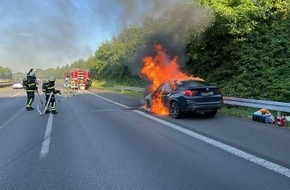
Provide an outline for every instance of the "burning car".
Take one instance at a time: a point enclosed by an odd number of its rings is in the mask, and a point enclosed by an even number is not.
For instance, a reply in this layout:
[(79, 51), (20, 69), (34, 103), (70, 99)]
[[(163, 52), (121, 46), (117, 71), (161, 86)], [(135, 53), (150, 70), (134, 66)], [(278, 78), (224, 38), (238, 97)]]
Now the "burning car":
[(146, 56), (143, 60), (144, 65), (141, 71), (142, 76), (150, 81), (151, 85), (147, 87), (151, 93), (145, 97), (146, 107), (154, 113), (161, 115), (170, 115), (174, 118), (178, 118), (182, 117), (183, 113), (192, 112), (202, 112), (206, 115), (212, 117), (216, 115), (218, 109), (222, 108), (223, 100), (220, 88), (204, 81), (202, 78), (187, 74), (181, 71), (178, 62), (178, 56), (169, 56), (161, 44), (156, 43), (155, 48), (156, 56)]
[[(147, 108), (151, 109), (152, 112), (167, 114), (169, 114), (174, 118), (180, 118), (184, 113), (193, 112), (202, 112), (206, 115), (210, 117), (215, 116), (217, 112), (222, 106), (223, 102), (223, 98), (219, 87), (213, 85), (202, 80), (192, 79), (185, 79), (172, 82), (168, 81), (163, 83), (154, 91), (145, 97), (146, 105)], [(160, 111), (161, 108), (164, 111)]]

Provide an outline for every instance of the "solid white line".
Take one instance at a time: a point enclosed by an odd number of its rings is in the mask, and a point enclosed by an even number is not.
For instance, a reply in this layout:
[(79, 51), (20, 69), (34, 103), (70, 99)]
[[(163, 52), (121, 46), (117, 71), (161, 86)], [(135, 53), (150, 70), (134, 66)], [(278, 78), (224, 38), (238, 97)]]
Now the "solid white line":
[[(179, 131), (194, 138), (198, 139), (204, 142), (221, 149), (227, 152), (237, 156), (251, 162), (261, 166), (275, 172), (283, 175), (289, 178), (290, 178), (290, 169), (264, 159), (248, 153), (228, 145), (215, 140), (196, 133), (187, 129), (183, 128), (179, 126), (150, 115), (138, 110), (134, 110), (132, 111), (136, 113), (153, 120), (169, 127)], [(95, 96), (113, 103), (125, 108), (129, 108), (128, 106), (118, 103), (90, 92), (87, 92)]]
[(290, 169), (279, 165), (274, 163), (258, 157), (238, 149), (220, 142), (207, 137), (201, 135), (187, 129), (183, 128), (179, 126), (150, 115), (147, 114), (138, 110), (133, 110), (134, 112), (151, 119), (169, 127), (179, 131), (194, 138), (198, 139), (209, 144), (226, 151), (239, 157), (264, 167), (277, 173), (279, 173), (289, 178), (290, 178)]
[(4, 124), (0, 127), (1, 130), (3, 128), (10, 122), (24, 110), (24, 108), (22, 108), (18, 113), (11, 118)]
[(124, 108), (128, 108), (126, 109), (131, 108), (127, 106), (119, 103), (111, 100), (103, 97), (95, 94), (91, 92), (87, 91), (85, 92), (89, 93), (90, 93), (90, 94), (102, 99), (117, 105), (123, 107)]
[(41, 151), (39, 157), (40, 158), (45, 158), (47, 155), (49, 151), (50, 141), (51, 132), (52, 128), (53, 118), (53, 114), (50, 114), (48, 120), (45, 133), (44, 140), (42, 144)]

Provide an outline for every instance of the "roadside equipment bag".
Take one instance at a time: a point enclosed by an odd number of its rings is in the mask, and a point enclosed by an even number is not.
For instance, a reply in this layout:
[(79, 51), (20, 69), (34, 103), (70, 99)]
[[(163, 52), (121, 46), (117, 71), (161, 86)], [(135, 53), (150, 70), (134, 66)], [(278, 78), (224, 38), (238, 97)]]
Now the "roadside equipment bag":
[(253, 121), (256, 121), (266, 123), (270, 123), (270, 115), (265, 115), (261, 114), (253, 113), (252, 117)]
[(257, 111), (252, 114), (252, 119), (255, 121), (266, 123), (271, 123), (272, 125), (275, 121), (275, 120), (271, 113), (266, 109), (261, 109)]

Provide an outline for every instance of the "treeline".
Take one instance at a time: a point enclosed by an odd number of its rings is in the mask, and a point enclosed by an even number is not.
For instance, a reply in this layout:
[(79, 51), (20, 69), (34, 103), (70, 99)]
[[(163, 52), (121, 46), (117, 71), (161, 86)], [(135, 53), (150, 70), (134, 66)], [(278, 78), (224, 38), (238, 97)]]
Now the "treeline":
[(188, 44), (188, 52), (190, 59), (187, 66), (190, 70), (211, 81), (216, 81), (222, 88), (225, 95), (239, 97), (285, 101), (289, 102), (290, 88), (289, 76), (290, 72), (290, 33), (289, 0), (261, 0), (253, 1), (249, 0), (239, 1), (207, 1), (205, 0), (200, 2), (211, 8), (214, 12), (216, 18), (211, 28), (205, 32), (203, 40), (198, 42), (194, 41)]
[[(94, 78), (120, 81), (133, 82), (140, 79), (139, 71), (142, 66), (142, 58), (147, 55), (153, 55), (154, 43), (161, 43), (171, 56), (178, 55), (181, 68), (186, 72), (203, 78), (222, 87), (224, 95), (237, 97), (267, 99), (281, 101), (289, 101), (290, 89), (289, 75), (290, 71), (290, 47), (289, 0), (242, 0), (220, 0), (216, 1), (208, 0), (199, 0), (197, 4), (178, 4), (171, 10), (158, 19), (145, 18), (142, 26), (130, 26), (124, 30), (110, 41), (103, 43), (87, 61)], [(186, 19), (182, 20), (184, 13)], [(191, 15), (192, 11), (197, 14)], [(186, 53), (186, 57), (181, 56)]]
[(58, 79), (64, 79), (65, 75), (65, 73), (70, 73), (68, 72), (74, 68), (79, 68), (88, 69), (89, 71), (89, 67), (86, 60), (82, 59), (80, 59), (76, 61), (69, 65), (68, 64), (62, 67), (52, 68), (47, 69), (43, 70), (38, 68), (35, 72), (37, 72), (36, 73), (37, 78), (46, 79), (50, 79), (48, 78), (54, 77)]
[(170, 56), (178, 56), (180, 69), (189, 74), (201, 77), (208, 81), (221, 86), (224, 95), (247, 98), (253, 98), (283, 101), (289, 101), (290, 89), (290, 31), (289, 0), (199, 0), (189, 3), (180, 3), (157, 18), (146, 17), (141, 25), (130, 25), (110, 40), (100, 45), (93, 55), (83, 62), (90, 69), (92, 78), (100, 80), (112, 80), (129, 85), (133, 85), (145, 80), (140, 75), (140, 70), (142, 66), (142, 60), (145, 56), (154, 55), (154, 44), (160, 43)]
[(11, 69), (2, 67), (0, 65), (0, 79), (12, 79), (13, 74), (12, 73)]

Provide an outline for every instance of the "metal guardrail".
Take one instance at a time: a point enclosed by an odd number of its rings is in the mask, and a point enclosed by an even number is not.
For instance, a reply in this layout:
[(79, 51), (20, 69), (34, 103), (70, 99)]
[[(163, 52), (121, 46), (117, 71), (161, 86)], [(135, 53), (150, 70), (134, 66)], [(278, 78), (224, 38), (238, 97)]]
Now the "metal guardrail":
[(277, 111), (290, 113), (290, 103), (283, 102), (269, 101), (261, 100), (249, 99), (230, 97), (223, 97), (224, 102), (225, 104), (242, 106), (246, 107), (259, 108), (265, 108), (271, 110)]
[(114, 89), (123, 90), (121, 91), (126, 90), (128, 90), (136, 92), (142, 92), (146, 89), (144, 88), (135, 87), (123, 86), (115, 86)]
[[(269, 101), (261, 100), (249, 99), (230, 97), (224, 97), (223, 96), (224, 104), (241, 106), (245, 107), (258, 108), (263, 108), (275, 111), (282, 112), (290, 113), (290, 103), (283, 102)], [(142, 92), (146, 89), (144, 88), (135, 87), (121, 86), (115, 86), (114, 89), (125, 90), (130, 90), (140, 92)]]
[(0, 83), (0, 88), (9, 87), (7, 86), (12, 86), (14, 84), (12, 83)]

